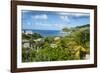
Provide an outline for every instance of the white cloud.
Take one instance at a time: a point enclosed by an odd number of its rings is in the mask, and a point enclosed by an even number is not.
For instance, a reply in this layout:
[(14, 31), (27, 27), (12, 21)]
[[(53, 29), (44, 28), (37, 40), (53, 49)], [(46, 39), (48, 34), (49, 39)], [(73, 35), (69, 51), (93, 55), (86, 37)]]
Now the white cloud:
[(45, 14), (39, 14), (41, 15), (35, 15), (31, 17), (34, 19), (48, 19), (48, 16)]
[(51, 26), (53, 25), (44, 23), (38, 22), (34, 23), (37, 25), (35, 26), (44, 27), (53, 27)]
[(69, 16), (69, 15), (78, 17), (83, 16), (89, 16), (89, 13), (82, 13), (70, 12), (59, 12), (61, 13), (56, 13), (60, 15), (67, 16), (65, 15)]
[(31, 26), (35, 28), (33, 29), (37, 29), (50, 30), (60, 30), (68, 25), (62, 24), (58, 24), (54, 23), (52, 24), (46, 23), (36, 22), (35, 25)]
[(61, 29), (65, 27), (67, 27), (67, 25), (63, 24), (53, 24), (53, 27), (56, 27), (57, 29)]
[(71, 20), (67, 17), (69, 16), (60, 16), (60, 18), (64, 21), (70, 22), (69, 21)]
[(65, 12), (60, 12), (56, 14), (63, 15), (69, 15), (71, 13)]
[(72, 15), (79, 17), (84, 16), (89, 16), (89, 14), (83, 13), (76, 13)]

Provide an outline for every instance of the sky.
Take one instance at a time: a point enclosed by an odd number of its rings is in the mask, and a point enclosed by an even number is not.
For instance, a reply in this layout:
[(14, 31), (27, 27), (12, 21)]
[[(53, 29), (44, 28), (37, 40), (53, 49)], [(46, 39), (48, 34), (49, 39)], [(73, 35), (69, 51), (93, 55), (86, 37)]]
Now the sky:
[(73, 27), (79, 26), (87, 24), (91, 23), (90, 22), (90, 14), (88, 13), (80, 13), (76, 12), (78, 13), (74, 12), (60, 12), (46, 11), (41, 11), (27, 10), (22, 10), (21, 13), (21, 19), (22, 29), (26, 29), (41, 30), (61, 30), (66, 27), (68, 28)]

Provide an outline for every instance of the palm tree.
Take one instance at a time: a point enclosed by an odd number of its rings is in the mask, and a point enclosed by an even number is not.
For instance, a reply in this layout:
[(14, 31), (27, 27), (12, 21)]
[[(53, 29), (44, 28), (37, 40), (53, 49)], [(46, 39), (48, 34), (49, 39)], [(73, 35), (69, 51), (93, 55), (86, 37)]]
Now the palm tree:
[(76, 57), (76, 59), (84, 59), (87, 53), (89, 53), (89, 43), (87, 46), (86, 43), (89, 42), (89, 36), (90, 38), (89, 33), (89, 28), (83, 28), (79, 29), (79, 30), (72, 33), (72, 37), (74, 39), (71, 41), (71, 45), (69, 46), (73, 46), (74, 50), (74, 54)]

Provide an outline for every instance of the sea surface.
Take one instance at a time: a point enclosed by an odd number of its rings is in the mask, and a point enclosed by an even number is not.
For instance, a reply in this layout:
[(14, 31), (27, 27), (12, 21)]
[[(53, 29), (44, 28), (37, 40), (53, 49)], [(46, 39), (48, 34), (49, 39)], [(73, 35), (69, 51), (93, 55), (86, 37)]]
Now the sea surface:
[(67, 34), (67, 33), (64, 32), (60, 30), (39, 30), (27, 29), (22, 29), (22, 31), (27, 32), (37, 33), (43, 36), (43, 37), (52, 36), (63, 36)]

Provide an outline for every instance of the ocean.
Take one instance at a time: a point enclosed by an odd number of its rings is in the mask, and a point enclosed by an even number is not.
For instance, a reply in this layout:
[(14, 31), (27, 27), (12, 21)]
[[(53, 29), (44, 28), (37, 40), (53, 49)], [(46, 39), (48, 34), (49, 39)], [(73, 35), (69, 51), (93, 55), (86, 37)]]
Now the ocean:
[(63, 36), (68, 33), (63, 32), (60, 30), (38, 30), (28, 29), (24, 29), (21, 31), (28, 32), (37, 33), (44, 37), (51, 36)]

